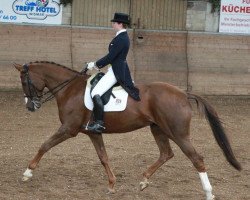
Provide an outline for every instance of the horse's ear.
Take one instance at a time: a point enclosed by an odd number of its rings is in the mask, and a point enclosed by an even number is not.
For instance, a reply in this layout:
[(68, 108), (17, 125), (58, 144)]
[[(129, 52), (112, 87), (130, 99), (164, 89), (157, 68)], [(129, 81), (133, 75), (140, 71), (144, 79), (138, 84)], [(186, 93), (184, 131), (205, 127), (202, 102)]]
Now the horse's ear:
[(21, 72), (23, 69), (22, 65), (15, 63), (13, 63), (13, 65), (17, 70)]

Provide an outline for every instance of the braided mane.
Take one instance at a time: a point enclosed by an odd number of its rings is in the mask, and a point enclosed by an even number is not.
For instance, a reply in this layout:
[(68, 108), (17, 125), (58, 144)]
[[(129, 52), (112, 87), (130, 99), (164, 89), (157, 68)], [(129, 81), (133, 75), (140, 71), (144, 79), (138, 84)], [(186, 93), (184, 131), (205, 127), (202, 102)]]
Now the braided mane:
[(54, 62), (44, 61), (34, 61), (36, 62), (31, 62), (28, 64), (38, 63), (42, 63), (55, 65), (68, 70), (79, 74), (79, 72), (77, 71), (62, 65)]

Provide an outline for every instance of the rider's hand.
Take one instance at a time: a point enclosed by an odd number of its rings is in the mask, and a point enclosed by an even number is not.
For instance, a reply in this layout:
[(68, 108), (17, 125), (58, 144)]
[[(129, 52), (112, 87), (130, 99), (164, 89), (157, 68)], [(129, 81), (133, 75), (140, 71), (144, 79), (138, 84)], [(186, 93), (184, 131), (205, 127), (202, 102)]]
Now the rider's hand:
[(90, 70), (92, 70), (95, 66), (96, 68), (96, 66), (95, 62), (89, 62), (87, 65), (87, 69)]

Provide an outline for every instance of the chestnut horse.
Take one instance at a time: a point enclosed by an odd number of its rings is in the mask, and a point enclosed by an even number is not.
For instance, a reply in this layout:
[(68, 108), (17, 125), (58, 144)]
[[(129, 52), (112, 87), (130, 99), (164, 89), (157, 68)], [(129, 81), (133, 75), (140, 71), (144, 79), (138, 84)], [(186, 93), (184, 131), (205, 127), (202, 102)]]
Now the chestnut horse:
[[(111, 112), (105, 113), (104, 121), (106, 128), (104, 133), (122, 133), (129, 132), (144, 127), (149, 126), (160, 151), (159, 159), (146, 170), (143, 174), (143, 180), (140, 184), (141, 190), (145, 189), (149, 184), (148, 180), (156, 170), (164, 164), (168, 160), (174, 156), (170, 144), (169, 140), (174, 141), (191, 161), (199, 174), (203, 188), (205, 192), (207, 200), (213, 199), (212, 188), (209, 181), (203, 159), (196, 151), (190, 141), (190, 123), (192, 115), (190, 100), (195, 100), (200, 112), (204, 115), (209, 123), (216, 141), (222, 150), (228, 162), (237, 170), (241, 170), (241, 165), (235, 158), (228, 139), (216, 112), (206, 100), (195, 94), (186, 93), (168, 83), (156, 82), (151, 84), (137, 85), (140, 91), (141, 101), (136, 101), (129, 97), (126, 109), (122, 112)], [(109, 192), (114, 192), (114, 187), (116, 179), (109, 165), (108, 157), (105, 149), (102, 134), (91, 133), (82, 127), (87, 124), (91, 116), (91, 112), (83, 105), (83, 97), (87, 80), (90, 76), (85, 73), (81, 73), (55, 63), (42, 61), (22, 65), (14, 64), (15, 67), (20, 73), (23, 91), (27, 100), (25, 105), (29, 110), (33, 111), (40, 108), (41, 104), (48, 99), (43, 100), (45, 95), (44, 88), (48, 89), (56, 99), (58, 108), (61, 125), (57, 132), (44, 142), (33, 159), (29, 164), (23, 175), (23, 181), (32, 177), (32, 172), (37, 166), (43, 155), (53, 147), (69, 138), (74, 137), (80, 132), (87, 134), (90, 138), (95, 148), (100, 160), (106, 171), (109, 183), (108, 188)]]

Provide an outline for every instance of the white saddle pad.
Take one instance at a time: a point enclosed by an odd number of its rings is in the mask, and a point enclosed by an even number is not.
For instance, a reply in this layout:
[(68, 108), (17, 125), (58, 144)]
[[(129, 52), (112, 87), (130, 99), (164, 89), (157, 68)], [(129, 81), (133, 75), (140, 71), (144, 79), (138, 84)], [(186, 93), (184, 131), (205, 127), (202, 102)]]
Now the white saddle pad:
[[(119, 86), (114, 88), (113, 87), (112, 93), (114, 94), (115, 98), (111, 95), (109, 102), (104, 106), (104, 111), (106, 112), (121, 111), (125, 110), (127, 104), (128, 94), (121, 86)], [(94, 74), (88, 79), (84, 96), (84, 103), (86, 107), (90, 110), (93, 110), (93, 102), (91, 97), (90, 92), (91, 87), (90, 82), (92, 80), (96, 74)]]

